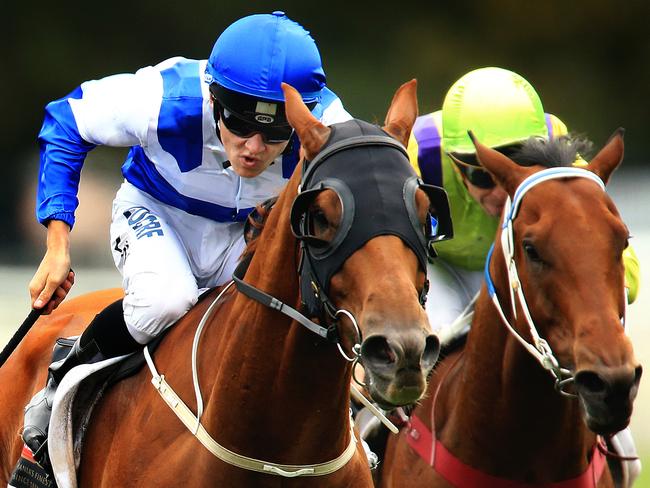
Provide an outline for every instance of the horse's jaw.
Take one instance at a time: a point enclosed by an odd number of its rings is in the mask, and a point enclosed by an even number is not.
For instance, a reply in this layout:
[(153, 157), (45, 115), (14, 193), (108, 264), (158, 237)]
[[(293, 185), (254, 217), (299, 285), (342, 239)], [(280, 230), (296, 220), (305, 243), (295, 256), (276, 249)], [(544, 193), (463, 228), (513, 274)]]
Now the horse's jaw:
[(406, 373), (401, 377), (397, 377), (390, 379), (385, 379), (375, 375), (368, 378), (366, 383), (368, 392), (375, 403), (385, 410), (392, 410), (398, 407), (409, 406), (415, 404), (423, 395), (426, 389), (426, 383), (423, 379), (422, 372), (412, 372)]

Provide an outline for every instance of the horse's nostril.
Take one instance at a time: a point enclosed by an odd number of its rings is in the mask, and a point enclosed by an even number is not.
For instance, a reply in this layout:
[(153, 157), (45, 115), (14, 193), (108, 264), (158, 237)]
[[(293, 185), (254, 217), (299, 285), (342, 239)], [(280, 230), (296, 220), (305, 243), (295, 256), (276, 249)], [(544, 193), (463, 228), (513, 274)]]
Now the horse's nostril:
[(364, 362), (368, 364), (373, 364), (378, 366), (394, 364), (397, 360), (396, 354), (390, 345), (387, 338), (381, 335), (377, 335), (366, 338), (362, 346), (362, 354)]
[(577, 374), (575, 378), (575, 382), (577, 386), (593, 394), (596, 394), (604, 392), (607, 386), (604, 380), (597, 374), (593, 372), (588, 372), (584, 371)]

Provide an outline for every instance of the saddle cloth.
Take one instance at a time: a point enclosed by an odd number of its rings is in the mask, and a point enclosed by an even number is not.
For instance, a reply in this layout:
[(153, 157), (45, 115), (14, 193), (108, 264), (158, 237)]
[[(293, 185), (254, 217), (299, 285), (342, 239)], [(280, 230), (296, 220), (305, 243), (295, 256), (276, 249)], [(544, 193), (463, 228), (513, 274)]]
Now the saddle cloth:
[(58, 488), (77, 488), (76, 470), (79, 466), (82, 436), (90, 418), (93, 408), (107, 385), (106, 380), (115, 370), (110, 367), (124, 360), (128, 355), (108, 359), (94, 364), (82, 364), (72, 369), (65, 375), (58, 388), (54, 400), (48, 435), (48, 452)]

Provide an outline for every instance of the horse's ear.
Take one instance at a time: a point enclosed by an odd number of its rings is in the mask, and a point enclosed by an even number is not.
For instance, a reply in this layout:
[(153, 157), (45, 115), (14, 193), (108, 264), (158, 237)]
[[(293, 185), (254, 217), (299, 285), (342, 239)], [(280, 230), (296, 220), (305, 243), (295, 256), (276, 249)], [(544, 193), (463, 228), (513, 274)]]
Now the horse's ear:
[(331, 130), (317, 119), (313, 115), (303, 101), (298, 91), (288, 84), (282, 83), (282, 88), (285, 98), (285, 108), (288, 122), (295, 130), (300, 140), (305, 153), (306, 158), (310, 160), (318, 153), (329, 137)]
[(527, 177), (529, 173), (526, 169), (519, 165), (503, 154), (479, 142), (470, 129), (468, 132), (470, 138), (475, 146), (477, 158), (482, 167), (486, 169), (495, 179), (496, 181), (508, 194), (513, 195), (520, 183)]
[(387, 113), (383, 129), (393, 137), (400, 141), (404, 146), (408, 145), (410, 134), (418, 114), (417, 89), (417, 83), (416, 78), (402, 85), (396, 92)]
[(606, 185), (613, 171), (619, 166), (623, 159), (624, 151), (624, 128), (618, 128), (610, 138), (607, 143), (589, 163), (588, 169), (598, 175)]

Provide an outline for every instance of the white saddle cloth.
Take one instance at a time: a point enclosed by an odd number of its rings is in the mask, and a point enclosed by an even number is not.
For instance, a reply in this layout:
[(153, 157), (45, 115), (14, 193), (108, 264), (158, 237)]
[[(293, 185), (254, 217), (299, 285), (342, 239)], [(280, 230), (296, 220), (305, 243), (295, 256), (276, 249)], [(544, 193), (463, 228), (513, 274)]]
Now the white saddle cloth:
[(58, 488), (77, 488), (77, 481), (76, 472), (79, 465), (80, 456), (79, 447), (74, 446), (75, 429), (79, 427), (72, 425), (72, 411), (75, 397), (80, 384), (89, 377), (105, 368), (122, 360), (125, 356), (120, 356), (92, 364), (82, 364), (72, 369), (65, 375), (58, 388), (54, 398), (52, 413), (48, 435), (48, 450), (52, 467)]

